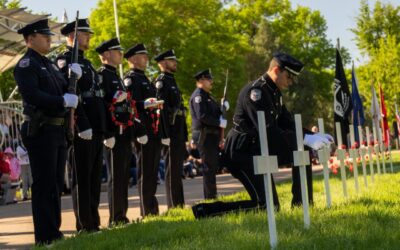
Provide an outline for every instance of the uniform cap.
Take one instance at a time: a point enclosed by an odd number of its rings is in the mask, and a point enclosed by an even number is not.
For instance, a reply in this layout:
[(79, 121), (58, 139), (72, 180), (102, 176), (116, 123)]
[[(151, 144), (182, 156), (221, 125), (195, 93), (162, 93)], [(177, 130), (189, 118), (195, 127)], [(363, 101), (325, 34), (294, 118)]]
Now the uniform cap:
[(126, 51), (124, 55), (124, 59), (125, 57), (126, 59), (134, 55), (141, 54), (148, 54), (148, 52), (143, 44), (140, 43), (133, 46)]
[(278, 62), (280, 66), (292, 74), (296, 76), (298, 76), (303, 69), (304, 65), (304, 64), (295, 58), (288, 54), (279, 52), (273, 55), (273, 59), (274, 57)]
[[(90, 28), (89, 21), (86, 17), (85, 19), (78, 19), (78, 24), (77, 28), (79, 32), (80, 31), (87, 32), (92, 34), (94, 33), (92, 29)], [(75, 26), (76, 20), (65, 25), (61, 30), (61, 34), (64, 34), (62, 35), (67, 36), (69, 33), (74, 32), (75, 28)]]
[(106, 51), (113, 50), (118, 50), (122, 51), (123, 49), (120, 44), (117, 38), (112, 38), (112, 39), (102, 42), (99, 46), (95, 48), (96, 52), (100, 54), (101, 54)]
[(197, 80), (199, 80), (203, 78), (212, 79), (213, 79), (213, 77), (210, 69), (206, 69), (201, 71), (200, 71), (196, 73), (193, 77)]
[(176, 60), (177, 62), (177, 58), (173, 49), (169, 50), (168, 50), (159, 54), (160, 55), (155, 56), (154, 59), (157, 62), (159, 62), (163, 60)]
[(41, 19), (43, 20), (36, 21), (36, 22), (25, 25), (25, 26), (17, 31), (19, 35), (20, 34), (27, 35), (35, 33), (38, 33), (46, 35), (54, 35), (54, 33), (52, 33), (48, 25), (48, 19)]

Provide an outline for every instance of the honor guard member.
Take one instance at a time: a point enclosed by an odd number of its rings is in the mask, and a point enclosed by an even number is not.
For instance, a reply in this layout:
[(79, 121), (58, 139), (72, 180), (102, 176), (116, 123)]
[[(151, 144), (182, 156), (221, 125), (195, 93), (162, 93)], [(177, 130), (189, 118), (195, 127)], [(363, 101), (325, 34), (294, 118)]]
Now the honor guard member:
[[(76, 108), (78, 103), (78, 96), (66, 93), (68, 84), (59, 70), (45, 55), (50, 51), (52, 33), (49, 28), (47, 18), (39, 21), (29, 24), (18, 30), (18, 34), (22, 34), (26, 43), (27, 51), (17, 64), (14, 70), (14, 76), (23, 100), (23, 107), (24, 121), (21, 128), (21, 134), (23, 142), (28, 152), (33, 179), (32, 190), (32, 210), (34, 226), (35, 240), (36, 245), (47, 244), (64, 236), (60, 231), (61, 219), (61, 201), (60, 197), (64, 181), (64, 171), (66, 160), (67, 145), (64, 125), (67, 108)], [(79, 77), (81, 73), (79, 65), (73, 63), (70, 67), (71, 71)]]
[[(128, 194), (129, 174), (132, 151), (131, 139), (135, 136), (134, 132), (139, 129), (139, 123), (135, 122), (135, 112), (136, 107), (132, 101), (130, 95), (127, 91), (120, 77), (118, 76), (116, 67), (122, 62), (122, 49), (117, 38), (113, 38), (100, 44), (96, 49), (96, 52), (99, 53), (102, 65), (98, 72), (101, 76), (105, 92), (105, 99), (108, 105), (108, 125), (115, 137), (115, 145), (112, 149), (108, 158), (109, 163), (107, 163), (109, 176), (108, 180), (110, 217), (109, 224), (128, 223), (129, 221), (126, 216), (128, 207)], [(142, 130), (137, 139), (140, 141), (146, 141), (145, 134)]]
[[(93, 32), (89, 25), (88, 19), (79, 19), (77, 28), (78, 56), (78, 62), (82, 69), (83, 74), (77, 83), (77, 93), (80, 99), (80, 105), (83, 109), (83, 116), (78, 113), (76, 123), (76, 128), (78, 132), (74, 139), (74, 155), (69, 157), (75, 157), (75, 164), (72, 168), (73, 183), (72, 188), (72, 194), (74, 211), (76, 219), (76, 229), (79, 231), (98, 231), (100, 224), (100, 218), (98, 210), (100, 198), (101, 184), (101, 175), (103, 159), (103, 141), (105, 136), (108, 138), (106, 126), (106, 105), (104, 99), (104, 92), (98, 75), (96, 71), (89, 60), (84, 56), (84, 52), (89, 49), (89, 42)], [(75, 21), (66, 24), (60, 31), (66, 37), (67, 45), (67, 50), (61, 54), (56, 59), (57, 65), (64, 74), (65, 78), (68, 79), (68, 69), (67, 65), (71, 64), (73, 53), (73, 46), (75, 25)]]
[(216, 177), (216, 173), (219, 167), (219, 147), (221, 136), (221, 128), (226, 128), (227, 120), (223, 118), (220, 106), (210, 94), (213, 84), (213, 78), (210, 70), (206, 69), (197, 73), (194, 77), (196, 80), (196, 89), (192, 94), (189, 101), (192, 120), (192, 143), (197, 144), (203, 164), (203, 179), (204, 199), (213, 199), (217, 197)]
[(157, 98), (164, 101), (164, 107), (163, 111), (166, 118), (167, 128), (169, 134), (170, 140), (163, 138), (162, 143), (170, 146), (166, 155), (166, 174), (165, 178), (167, 202), (168, 208), (171, 208), (184, 205), (184, 195), (182, 181), (181, 177), (184, 158), (186, 148), (185, 143), (188, 137), (187, 132), (187, 128), (185, 114), (185, 109), (181, 93), (176, 83), (174, 75), (177, 69), (177, 59), (173, 50), (168, 50), (156, 56), (154, 59), (157, 63), (162, 73), (155, 79), (155, 85), (157, 89)]
[(138, 165), (138, 189), (140, 200), (140, 210), (143, 217), (149, 214), (156, 215), (159, 213), (158, 202), (156, 196), (158, 172), (161, 152), (161, 138), (167, 138), (162, 127), (161, 116), (161, 106), (157, 103), (156, 94), (157, 90), (145, 74), (145, 71), (149, 60), (147, 50), (143, 44), (136, 44), (125, 52), (124, 57), (128, 62), (130, 69), (126, 74), (124, 79), (124, 83), (133, 100), (136, 102), (139, 118), (146, 129), (146, 138), (148, 141), (137, 140), (135, 144)]
[[(282, 53), (276, 53), (273, 58), (266, 73), (255, 81), (248, 84), (240, 91), (233, 120), (234, 126), (228, 133), (224, 151), (226, 164), (233, 176), (241, 181), (252, 199), (250, 200), (234, 202), (219, 202), (208, 204), (199, 204), (191, 207), (196, 218), (218, 215), (226, 212), (233, 211), (253, 209), (258, 207), (265, 208), (266, 204), (263, 176), (254, 174), (253, 155), (260, 155), (260, 146), (258, 128), (257, 110), (265, 112), (269, 151), (270, 155), (277, 155), (279, 166), (293, 165), (293, 151), (297, 149), (294, 119), (283, 103), (281, 90), (285, 89), (295, 82), (297, 77), (303, 68), (303, 64), (288, 54)], [(305, 135), (304, 144), (318, 150), (324, 145), (329, 145), (332, 140), (331, 135), (320, 135), (304, 130)], [(293, 196), (292, 205), (301, 201), (300, 177), (293, 177)], [(273, 200), (276, 209), (279, 210), (279, 202), (274, 182), (272, 176)], [(311, 177), (308, 181), (309, 198), (312, 202), (312, 184)], [(298, 175), (298, 171), (293, 171), (293, 175)], [(311, 176), (311, 170), (308, 175)]]

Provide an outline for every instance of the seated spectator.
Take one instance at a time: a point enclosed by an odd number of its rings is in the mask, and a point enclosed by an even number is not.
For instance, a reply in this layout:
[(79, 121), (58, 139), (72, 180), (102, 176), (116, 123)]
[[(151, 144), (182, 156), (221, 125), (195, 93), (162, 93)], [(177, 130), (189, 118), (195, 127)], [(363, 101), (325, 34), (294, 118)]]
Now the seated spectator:
[(5, 151), (4, 150), (5, 160), (9, 162), (10, 170), (10, 177), (12, 182), (19, 182), (20, 175), (21, 173), (21, 167), (20, 167), (18, 159), (15, 156), (15, 154), (11, 147), (7, 147)]
[(20, 143), (17, 147), (17, 158), (19, 162), (21, 169), (22, 189), (22, 197), (20, 197), (24, 200), (28, 200), (29, 198), (28, 192), (31, 186), (33, 181), (32, 178), (28, 154), (26, 149), (22, 143), (21, 141)]

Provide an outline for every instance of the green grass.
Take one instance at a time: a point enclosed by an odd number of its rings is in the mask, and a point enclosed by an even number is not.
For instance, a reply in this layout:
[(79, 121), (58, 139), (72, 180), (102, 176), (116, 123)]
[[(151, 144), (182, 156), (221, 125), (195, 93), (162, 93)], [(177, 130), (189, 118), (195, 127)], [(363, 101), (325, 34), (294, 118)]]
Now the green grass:
[[(340, 174), (330, 179), (333, 207), (327, 210), (325, 201), (323, 181), (320, 176), (314, 178), (314, 195), (315, 205), (311, 209), (311, 226), (309, 230), (303, 229), (303, 216), (301, 208), (290, 209), (291, 193), (291, 182), (278, 183), (277, 188), (282, 208), (276, 216), (276, 222), (278, 233), (278, 249), (400, 249), (400, 172), (399, 155), (394, 156), (396, 173), (376, 176), (375, 183), (371, 184), (369, 179), (369, 189), (364, 188), (362, 178), (359, 178), (360, 186), (360, 194), (356, 196), (353, 178), (347, 180), (349, 197), (346, 201), (342, 195), (342, 189)], [(61, 241), (54, 245), (54, 249), (265, 249), (269, 247), (267, 216), (265, 211), (247, 213), (231, 214), (221, 217), (199, 220), (195, 220), (190, 209), (174, 209), (161, 216), (147, 218), (143, 222), (103, 231), (98, 234), (84, 234)], [(223, 200), (236, 200), (248, 198), (247, 193), (241, 192), (236, 194), (219, 198)], [(388, 173), (390, 168), (387, 163)]]

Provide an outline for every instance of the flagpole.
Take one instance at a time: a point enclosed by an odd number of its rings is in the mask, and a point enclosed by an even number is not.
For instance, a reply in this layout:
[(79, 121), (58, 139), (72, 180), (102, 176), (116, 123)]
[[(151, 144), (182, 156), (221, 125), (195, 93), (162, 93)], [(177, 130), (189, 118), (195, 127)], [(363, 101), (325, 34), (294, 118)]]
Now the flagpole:
[[(116, 34), (117, 38), (119, 42), (120, 43), (121, 43), (119, 30), (118, 17), (117, 7), (116, 0), (113, 0), (114, 17), (115, 22)], [(122, 62), (119, 66), (120, 75), (121, 79), (123, 76), (123, 67)]]

